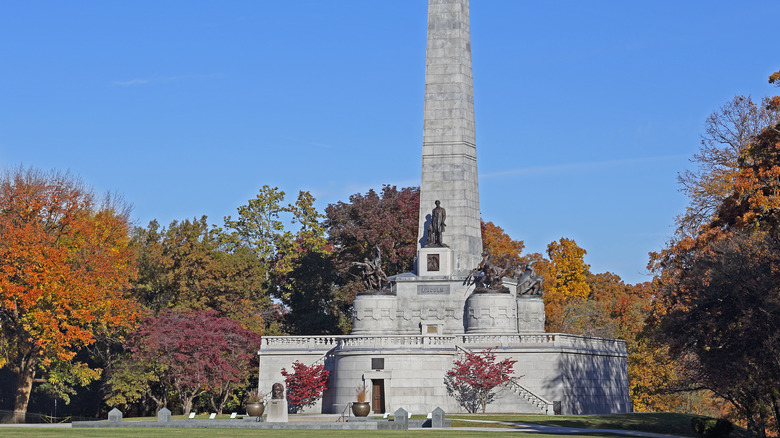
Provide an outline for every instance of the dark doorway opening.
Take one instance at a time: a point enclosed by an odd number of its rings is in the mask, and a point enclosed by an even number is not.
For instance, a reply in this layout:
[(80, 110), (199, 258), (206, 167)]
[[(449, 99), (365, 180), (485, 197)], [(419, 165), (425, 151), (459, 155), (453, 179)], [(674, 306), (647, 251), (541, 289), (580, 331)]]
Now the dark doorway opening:
[(385, 396), (384, 379), (372, 379), (372, 409), (374, 413), (385, 413)]

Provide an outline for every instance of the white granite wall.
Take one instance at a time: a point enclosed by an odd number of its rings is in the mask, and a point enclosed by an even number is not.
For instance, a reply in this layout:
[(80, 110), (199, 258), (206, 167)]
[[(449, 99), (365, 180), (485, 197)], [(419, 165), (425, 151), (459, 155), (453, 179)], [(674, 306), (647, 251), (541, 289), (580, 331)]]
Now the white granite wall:
[[(514, 368), (518, 383), (536, 395), (550, 402), (561, 401), (562, 414), (621, 413), (630, 410), (628, 390), (625, 343), (618, 340), (591, 338), (569, 335), (539, 333), (531, 334), (436, 336), (355, 336), (321, 337), (327, 341), (316, 343), (311, 338), (265, 338), (260, 354), (260, 389), (267, 392), (275, 381), (283, 381), (278, 371), (283, 367), (289, 368), (295, 359), (310, 364), (323, 357), (328, 350), (317, 346), (334, 348), (324, 363), (331, 372), (331, 380), (323, 400), (307, 412), (341, 413), (349, 402), (355, 401), (355, 389), (364, 380), (370, 387), (372, 379), (382, 379), (385, 386), (385, 411), (391, 412), (400, 407), (415, 413), (426, 413), (438, 406), (449, 412), (463, 412), (462, 408), (446, 392), (443, 381), (445, 374), (459, 356), (461, 347), (475, 351), (496, 347), (497, 360), (510, 357), (518, 361)], [(488, 406), (488, 412), (517, 412), (542, 413), (538, 407), (531, 404), (516, 391), (508, 387), (499, 391), (496, 402)], [(384, 358), (384, 369), (376, 370), (371, 368), (371, 358)]]

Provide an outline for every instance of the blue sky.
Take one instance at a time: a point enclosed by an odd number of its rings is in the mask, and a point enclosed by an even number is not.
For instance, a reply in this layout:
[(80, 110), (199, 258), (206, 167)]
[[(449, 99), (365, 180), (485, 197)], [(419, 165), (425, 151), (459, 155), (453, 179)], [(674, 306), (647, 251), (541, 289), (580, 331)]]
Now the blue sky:
[[(218, 225), (266, 184), (284, 189), (291, 200), (299, 189), (312, 191), (320, 207), (385, 184), (418, 186), (420, 177), (427, 2), (423, 0), (143, 1), (0, 1), (0, 166), (68, 170), (100, 192), (116, 191), (134, 206), (133, 218), (138, 225), (205, 216)], [(527, 251), (544, 252), (549, 241), (570, 237), (588, 252), (585, 259), (593, 272), (614, 272), (630, 283), (648, 280), (647, 252), (661, 249), (672, 234), (674, 217), (683, 211), (687, 201), (678, 191), (676, 175), (690, 166), (689, 158), (698, 148), (705, 118), (735, 94), (766, 95), (778, 92), (767, 84), (767, 76), (780, 68), (776, 33), (780, 1), (558, 1), (470, 0), (476, 121), (482, 217), (503, 227), (513, 238), (525, 241)]]

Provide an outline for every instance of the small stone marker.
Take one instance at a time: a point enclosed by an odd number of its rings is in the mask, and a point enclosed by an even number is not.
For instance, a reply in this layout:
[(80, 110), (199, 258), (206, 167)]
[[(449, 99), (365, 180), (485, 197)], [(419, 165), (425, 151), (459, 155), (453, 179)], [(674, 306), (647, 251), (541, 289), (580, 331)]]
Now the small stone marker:
[(235, 412), (233, 412), (230, 417), (230, 419), (236, 419), (237, 417), (237, 413)]
[(193, 412), (191, 413), (190, 413), (188, 418), (190, 419), (194, 419), (196, 414), (197, 413)]
[(172, 411), (168, 410), (165, 406), (158, 411), (157, 415), (157, 419), (158, 423), (166, 423), (171, 421), (171, 412)]
[(438, 407), (432, 411), (431, 425), (432, 428), (440, 428), (444, 427), (445, 419), (445, 411), (439, 407)]
[(211, 420), (215, 419), (217, 414), (215, 413), (211, 413), (209, 417), (210, 421)]
[(408, 429), (408, 417), (409, 413), (402, 408), (400, 408), (394, 412), (394, 421), (400, 423), (400, 428), (405, 430)]
[(121, 411), (116, 408), (113, 408), (108, 414), (108, 421), (115, 422), (120, 422), (122, 421), (123, 415)]

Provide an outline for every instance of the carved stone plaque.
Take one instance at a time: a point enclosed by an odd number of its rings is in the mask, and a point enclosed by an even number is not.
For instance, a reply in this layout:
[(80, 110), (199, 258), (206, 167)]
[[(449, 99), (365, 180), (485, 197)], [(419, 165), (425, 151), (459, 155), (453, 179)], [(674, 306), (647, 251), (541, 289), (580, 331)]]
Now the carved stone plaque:
[(450, 285), (417, 285), (417, 295), (450, 295)]

